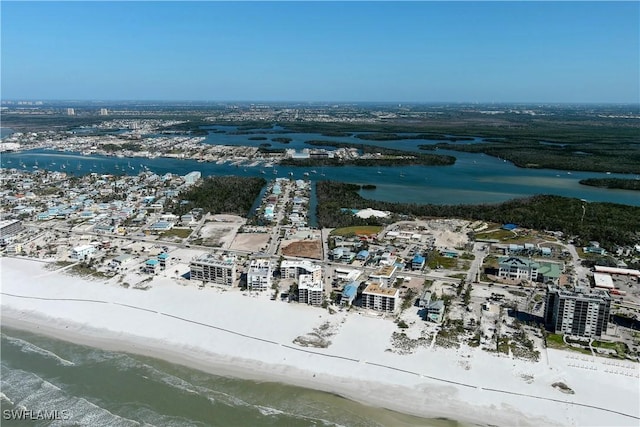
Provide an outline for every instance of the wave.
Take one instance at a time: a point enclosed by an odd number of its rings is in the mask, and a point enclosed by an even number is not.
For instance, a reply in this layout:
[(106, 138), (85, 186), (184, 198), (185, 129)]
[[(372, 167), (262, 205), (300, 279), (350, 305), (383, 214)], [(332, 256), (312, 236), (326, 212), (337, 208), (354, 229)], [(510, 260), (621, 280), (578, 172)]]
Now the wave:
[(65, 366), (75, 366), (75, 363), (63, 358), (56, 354), (48, 350), (41, 348), (34, 344), (24, 340), (6, 335), (7, 334), (2, 334), (1, 337), (7, 340), (11, 344), (19, 348), (21, 352), (26, 353), (37, 354), (43, 356), (47, 358), (56, 360), (60, 365)]
[(100, 406), (84, 398), (70, 395), (54, 384), (33, 373), (17, 369), (8, 369), (3, 366), (0, 382), (3, 392), (16, 407), (34, 411), (58, 411), (66, 420), (53, 421), (50, 426), (60, 425), (70, 425), (87, 426), (106, 425), (118, 427), (138, 426), (141, 424), (136, 421), (119, 416)]

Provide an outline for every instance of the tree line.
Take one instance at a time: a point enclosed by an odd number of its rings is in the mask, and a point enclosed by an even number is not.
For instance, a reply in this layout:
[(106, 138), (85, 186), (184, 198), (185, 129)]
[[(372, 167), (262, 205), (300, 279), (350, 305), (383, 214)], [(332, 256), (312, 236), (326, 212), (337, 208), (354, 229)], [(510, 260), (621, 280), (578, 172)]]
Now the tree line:
[[(458, 205), (441, 205), (406, 203), (396, 203), (364, 199), (358, 193), (359, 185), (328, 181), (318, 181), (317, 186), (317, 218), (320, 227), (342, 227), (354, 225), (378, 225), (412, 217), (449, 217), (503, 223), (515, 223), (522, 227), (543, 230), (561, 231), (567, 235), (574, 236), (585, 242), (592, 240), (599, 241), (604, 248), (612, 248), (617, 245), (631, 245), (640, 241), (640, 207), (608, 203), (587, 203), (579, 199), (550, 195), (540, 195), (508, 201), (498, 204)], [(393, 213), (389, 218), (379, 218), (361, 219), (342, 209), (360, 209), (368, 207)]]
[(206, 177), (201, 183), (179, 193), (178, 201), (168, 209), (177, 215), (182, 215), (196, 208), (200, 208), (207, 212), (214, 214), (228, 213), (246, 217), (263, 187), (266, 185), (266, 180), (262, 178), (231, 176)]

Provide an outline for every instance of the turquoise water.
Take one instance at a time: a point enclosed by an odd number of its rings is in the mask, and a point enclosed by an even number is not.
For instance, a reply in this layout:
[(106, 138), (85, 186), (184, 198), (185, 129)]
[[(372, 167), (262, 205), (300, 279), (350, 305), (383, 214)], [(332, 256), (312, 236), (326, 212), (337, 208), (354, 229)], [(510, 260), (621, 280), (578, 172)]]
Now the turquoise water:
[[(201, 171), (203, 176), (216, 175), (260, 176), (269, 179), (277, 177), (289, 177), (291, 172), (295, 179), (307, 178), (313, 181), (328, 179), (361, 184), (375, 184), (378, 188), (360, 192), (363, 197), (385, 201), (440, 204), (483, 203), (496, 203), (515, 198), (541, 194), (550, 194), (583, 199), (590, 201), (609, 202), (640, 206), (640, 197), (637, 192), (626, 190), (614, 190), (580, 185), (578, 180), (588, 178), (619, 177), (629, 178), (629, 175), (519, 168), (508, 162), (482, 154), (462, 153), (437, 150), (437, 153), (454, 155), (458, 160), (451, 166), (360, 167), (321, 167), (309, 168), (277, 166), (273, 168), (248, 167), (164, 158), (122, 158), (102, 156), (84, 156), (79, 153), (42, 150), (32, 150), (15, 153), (3, 153), (0, 159), (0, 166), (32, 171), (35, 165), (42, 169), (63, 171), (78, 175), (92, 172), (136, 174), (146, 168), (159, 174), (172, 173), (183, 175), (191, 171)], [(249, 141), (246, 136), (216, 134), (220, 137), (244, 138), (243, 143), (247, 145), (257, 145), (263, 141)], [(383, 143), (390, 147), (399, 142), (405, 145), (424, 143), (426, 141), (407, 140)], [(230, 140), (225, 138), (218, 143), (228, 144)], [(322, 138), (319, 134), (314, 139)]]
[(2, 420), (2, 426), (46, 426), (50, 425), (121, 426), (153, 425), (158, 426), (417, 426), (451, 427), (460, 425), (452, 420), (418, 418), (383, 409), (368, 407), (333, 394), (280, 384), (242, 380), (213, 375), (152, 358), (86, 347), (22, 331), (3, 327), (1, 339), (1, 406), (3, 411), (15, 409), (21, 406), (33, 411), (59, 411), (59, 416), (69, 418), (58, 424), (47, 421), (30, 422)]

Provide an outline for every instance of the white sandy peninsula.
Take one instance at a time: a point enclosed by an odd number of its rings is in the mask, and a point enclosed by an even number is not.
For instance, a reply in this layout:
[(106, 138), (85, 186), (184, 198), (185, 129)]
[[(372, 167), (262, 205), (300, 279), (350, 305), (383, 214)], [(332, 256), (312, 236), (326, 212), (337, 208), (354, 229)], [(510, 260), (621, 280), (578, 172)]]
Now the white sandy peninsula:
[[(364, 403), (426, 417), (446, 417), (469, 423), (510, 426), (519, 425), (638, 426), (640, 422), (640, 396), (637, 364), (620, 362), (552, 350), (543, 352), (540, 362), (534, 363), (494, 355), (481, 350), (464, 347), (459, 350), (437, 348), (421, 348), (406, 356), (384, 350), (391, 348), (391, 335), (398, 327), (389, 320), (343, 312), (331, 315), (326, 310), (244, 295), (236, 289), (227, 291), (178, 285), (167, 278), (158, 278), (149, 290), (126, 289), (114, 284), (86, 280), (47, 270), (41, 262), (3, 257), (0, 261), (2, 284), (2, 322), (7, 325), (35, 331), (79, 343), (154, 356), (217, 374), (281, 382), (333, 392)], [(294, 341), (327, 323), (333, 334), (329, 348), (300, 347)], [(550, 385), (563, 381), (575, 394), (564, 393)]]

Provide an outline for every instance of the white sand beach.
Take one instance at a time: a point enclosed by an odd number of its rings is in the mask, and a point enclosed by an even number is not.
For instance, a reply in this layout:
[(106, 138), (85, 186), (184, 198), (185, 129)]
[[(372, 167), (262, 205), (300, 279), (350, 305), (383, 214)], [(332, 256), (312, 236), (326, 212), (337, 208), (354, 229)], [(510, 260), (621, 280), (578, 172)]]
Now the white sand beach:
[[(466, 347), (456, 350), (437, 348), (420, 348), (408, 356), (386, 351), (391, 345), (390, 336), (398, 328), (391, 320), (349, 312), (339, 312), (332, 315), (323, 309), (269, 300), (268, 296), (246, 296), (239, 290), (202, 289), (176, 284), (171, 278), (157, 278), (149, 290), (125, 289), (114, 282), (91, 281), (47, 270), (42, 262), (2, 257), (0, 261), (2, 323), (82, 344), (152, 356), (217, 374), (268, 381), (276, 381), (336, 393), (363, 403), (426, 417), (445, 417), (472, 424), (511, 426), (575, 425), (580, 426), (638, 426), (640, 422), (639, 364), (609, 360), (553, 350), (544, 351), (540, 361), (535, 363), (495, 355), (482, 350)], [(301, 347), (293, 342), (296, 337), (307, 334), (327, 321), (336, 332), (328, 348)], [(566, 383), (576, 394), (566, 394), (550, 385), (559, 381)]]

